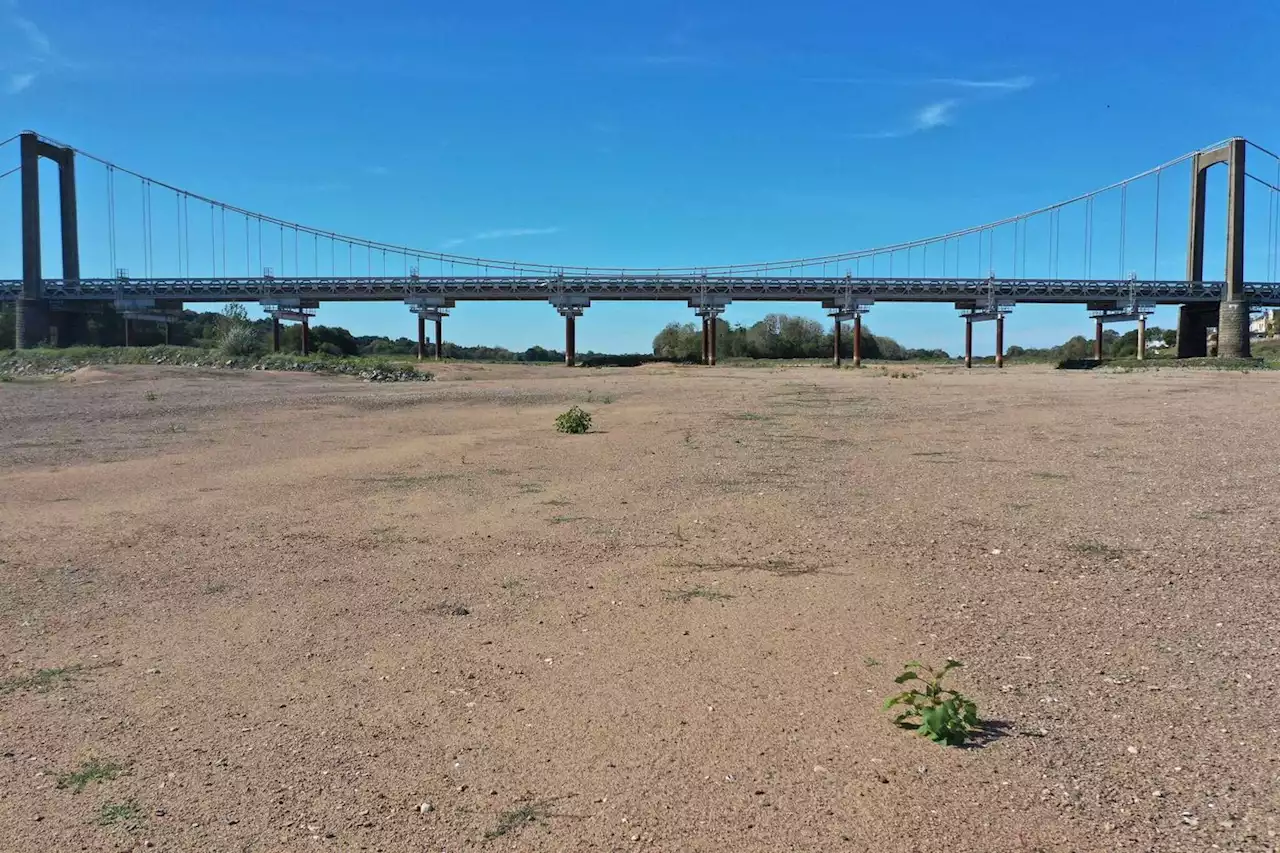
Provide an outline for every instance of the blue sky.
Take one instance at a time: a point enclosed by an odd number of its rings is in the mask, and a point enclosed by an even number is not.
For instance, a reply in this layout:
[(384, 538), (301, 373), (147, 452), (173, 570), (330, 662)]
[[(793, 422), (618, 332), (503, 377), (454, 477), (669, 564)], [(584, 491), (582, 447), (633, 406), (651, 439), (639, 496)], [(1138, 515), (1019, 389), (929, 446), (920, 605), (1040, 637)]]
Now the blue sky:
[[(879, 4), (836, 2), (489, 2), (455, 3), (205, 0), (174, 3), (0, 0), (0, 139), (27, 127), (193, 191), (307, 225), (430, 249), (574, 265), (697, 265), (825, 254), (909, 240), (1015, 214), (1092, 189), (1227, 136), (1242, 135), (1280, 149), (1280, 111), (1272, 91), (1280, 5), (1262, 0), (1180, 3), (1176, 10), (1093, 0), (1048, 6), (1023, 2)], [(447, 322), (446, 339), (520, 347), (562, 344), (562, 322), (549, 306), (464, 304)], [(684, 305), (595, 304), (578, 323), (579, 349), (646, 350), (664, 322), (693, 319)], [(951, 307), (880, 305), (866, 322), (906, 344), (960, 350), (964, 327)], [(1092, 330), (1083, 309), (1020, 306), (1007, 323), (1007, 343), (1039, 346)], [(1145, 269), (1177, 278), (1184, 264), (1186, 172), (1164, 186), (1159, 256), (1147, 237)], [(108, 275), (102, 178), (81, 164), (83, 273)], [(412, 335), (413, 317), (400, 305), (322, 307), (319, 322), (345, 325), (357, 332)], [(1267, 199), (1251, 195), (1249, 279), (1271, 267), (1265, 239)], [(0, 182), (0, 233), (16, 236), (16, 176)], [(1220, 277), (1220, 186), (1211, 198), (1209, 276)], [(0, 240), (0, 276), (19, 276), (15, 239)], [(745, 324), (780, 306), (734, 304), (726, 319)], [(0, 154), (0, 173), (17, 162), (11, 145)], [(1152, 213), (1138, 211), (1134, 229), (1149, 228)], [(49, 269), (57, 270), (56, 241), (48, 240)], [(820, 317), (820, 308), (781, 308)], [(122, 249), (120, 265), (141, 269)]]

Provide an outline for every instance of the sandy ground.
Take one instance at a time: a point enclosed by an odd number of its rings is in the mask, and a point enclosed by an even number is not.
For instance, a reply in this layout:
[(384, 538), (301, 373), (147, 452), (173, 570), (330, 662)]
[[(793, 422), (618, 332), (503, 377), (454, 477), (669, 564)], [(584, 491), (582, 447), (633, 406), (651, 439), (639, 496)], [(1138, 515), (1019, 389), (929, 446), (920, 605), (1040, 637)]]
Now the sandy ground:
[[(137, 368), (83, 371), (64, 380), (0, 384), (0, 850), (292, 851), (296, 850), (1045, 851), (1274, 851), (1280, 826), (1278, 458), (1280, 375), (1168, 371), (1140, 374), (936, 368), (893, 379), (882, 370), (645, 368), (633, 370), (447, 367), (434, 384), (381, 386), (316, 376)], [(904, 660), (964, 660), (957, 682), (1000, 729), (973, 749), (946, 749), (894, 728), (880, 706)], [(575, 401), (594, 413), (596, 430), (581, 437), (554, 433), (552, 418)], [(120, 766), (115, 779), (58, 782), (91, 760)]]

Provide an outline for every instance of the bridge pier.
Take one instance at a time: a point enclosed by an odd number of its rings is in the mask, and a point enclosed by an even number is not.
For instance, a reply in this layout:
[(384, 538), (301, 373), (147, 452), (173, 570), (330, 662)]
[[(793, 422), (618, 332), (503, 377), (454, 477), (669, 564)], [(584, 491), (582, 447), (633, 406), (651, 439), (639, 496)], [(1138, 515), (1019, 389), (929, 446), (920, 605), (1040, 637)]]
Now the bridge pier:
[(838, 316), (834, 319), (833, 332), (833, 365), (838, 369), (841, 365), (841, 321)]
[(437, 314), (435, 318), (435, 324), (434, 358), (437, 362), (443, 359), (442, 314)]
[(972, 369), (973, 332), (973, 320), (969, 317), (965, 317), (965, 336), (964, 367)]
[(702, 364), (709, 366), (715, 366), (717, 362), (718, 336), (718, 319), (727, 306), (728, 300), (721, 300), (717, 297), (704, 298), (705, 301), (694, 302), (690, 301), (690, 307), (694, 308), (695, 314), (701, 318), (702, 324)]
[(280, 353), (281, 333), (281, 329), (279, 317), (272, 316), (272, 353)]
[(1094, 360), (1100, 362), (1103, 360), (1103, 343), (1104, 325), (1102, 317), (1098, 316), (1095, 323), (1094, 356)]
[(21, 206), (22, 287), (16, 304), (14, 346), (18, 349), (33, 347), (47, 342), (59, 347), (73, 344), (82, 325), (65, 316), (69, 312), (53, 311), (43, 292), (40, 219), (39, 160), (44, 157), (58, 164), (62, 281), (79, 282), (80, 272), (75, 184), (74, 149), (57, 146), (41, 140), (34, 132), (20, 134)]
[(995, 356), (995, 364), (998, 369), (1002, 369), (1004, 365), (1004, 314), (998, 314), (995, 319), (995, 345), (996, 349)]
[(417, 321), (416, 357), (418, 361), (423, 361), (425, 354), (425, 318), (422, 314), (418, 314)]
[(1202, 358), (1208, 355), (1207, 335), (1212, 319), (1212, 311), (1215, 306), (1185, 304), (1180, 307), (1177, 334), (1177, 358)]
[(560, 294), (551, 298), (550, 303), (565, 320), (565, 366), (572, 367), (576, 365), (576, 318), (581, 316), (590, 304), (589, 299), (580, 295)]
[(1146, 316), (1139, 316), (1138, 324), (1137, 347), (1137, 360), (1145, 360), (1146, 342)]
[(301, 354), (304, 356), (308, 355), (310, 351), (309, 328), (309, 317), (304, 313), (301, 318)]
[[(1192, 157), (1192, 175), (1189, 238), (1187, 258), (1187, 281), (1192, 284), (1204, 281), (1205, 225), (1207, 185), (1207, 170), (1216, 164), (1227, 164), (1228, 182), (1225, 284), (1218, 309), (1218, 357), (1247, 358), (1251, 353), (1249, 327), (1249, 300), (1244, 288), (1246, 159), (1247, 143), (1243, 138), (1234, 138), (1215, 149), (1199, 152)], [(1183, 306), (1179, 324), (1178, 358), (1201, 357), (1208, 352), (1201, 334), (1202, 315), (1190, 316), (1189, 306)], [(1188, 321), (1186, 329), (1189, 339), (1184, 347), (1184, 318)], [(1206, 329), (1214, 324), (1211, 319), (1203, 322)]]

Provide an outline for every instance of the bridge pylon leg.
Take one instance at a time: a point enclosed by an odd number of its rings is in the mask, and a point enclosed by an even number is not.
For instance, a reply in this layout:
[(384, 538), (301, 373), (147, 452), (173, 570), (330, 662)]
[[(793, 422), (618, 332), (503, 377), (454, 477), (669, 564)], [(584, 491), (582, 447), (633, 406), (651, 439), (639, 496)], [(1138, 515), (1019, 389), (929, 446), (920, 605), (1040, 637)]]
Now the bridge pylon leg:
[(442, 317), (438, 316), (435, 319), (435, 331), (434, 358), (438, 361), (443, 359)]
[(701, 319), (701, 343), (702, 347), (701, 362), (704, 365), (709, 364), (709, 328), (707, 315), (703, 315)]
[(126, 317), (124, 320), (124, 347), (131, 347), (133, 335), (132, 334), (133, 327), (131, 318)]
[(854, 318), (853, 335), (853, 363), (855, 368), (860, 368), (862, 361), (862, 352), (861, 348), (862, 338), (862, 323), (860, 314), (855, 314)]
[(565, 357), (565, 365), (569, 367), (575, 366), (576, 360), (576, 337), (575, 316), (571, 313), (565, 314), (566, 330)]
[(1004, 364), (1004, 319), (1003, 315), (997, 315), (995, 322), (995, 330), (996, 344), (995, 363), (997, 368), (1003, 368)]

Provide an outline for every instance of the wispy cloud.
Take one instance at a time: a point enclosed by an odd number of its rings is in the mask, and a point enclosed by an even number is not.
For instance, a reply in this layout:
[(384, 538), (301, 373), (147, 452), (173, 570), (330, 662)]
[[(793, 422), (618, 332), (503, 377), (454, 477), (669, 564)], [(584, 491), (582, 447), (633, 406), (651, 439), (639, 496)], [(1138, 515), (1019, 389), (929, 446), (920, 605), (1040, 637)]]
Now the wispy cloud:
[(26, 45), (25, 52), (19, 51), (10, 56), (6, 70), (7, 76), (4, 92), (9, 95), (16, 95), (30, 88), (44, 70), (53, 64), (64, 64), (62, 59), (57, 55), (50, 39), (34, 21), (20, 13), (17, 0), (9, 0), (4, 4), (9, 12), (5, 16), (8, 26), (18, 31)]
[(1027, 75), (1022, 75), (1013, 77), (986, 80), (982, 79), (962, 78), (936, 78), (927, 82), (935, 84), (969, 89), (1005, 92), (1015, 92), (1031, 88), (1036, 82), (1035, 78)]
[(869, 133), (857, 134), (858, 138), (879, 139), (901, 138), (937, 129), (952, 124), (955, 120), (957, 108), (961, 102), (957, 99), (946, 99), (927, 104), (917, 109), (912, 115), (909, 122), (902, 127)]
[(5, 86), (5, 92), (10, 95), (15, 95), (29, 88), (36, 78), (36, 73), (32, 72), (18, 72), (9, 74), (7, 82)]
[(465, 238), (453, 238), (442, 242), (442, 248), (452, 248), (470, 242), (534, 236), (543, 236), (559, 233), (560, 229), (556, 226), (546, 228), (517, 228), (495, 229), (479, 232)]

